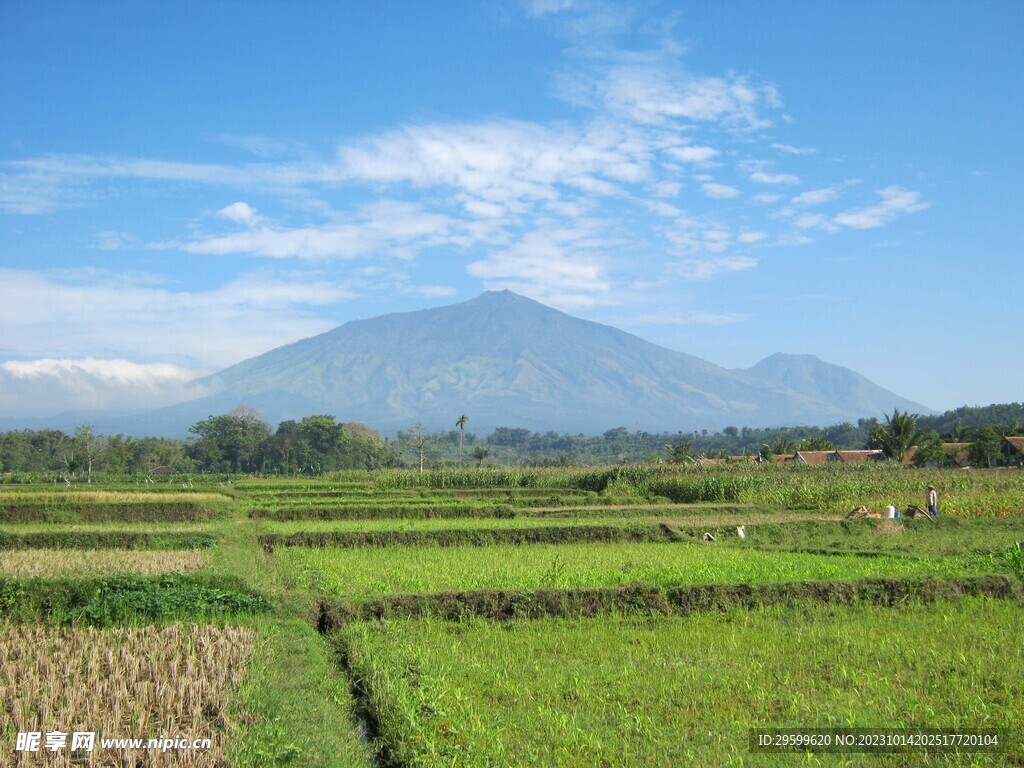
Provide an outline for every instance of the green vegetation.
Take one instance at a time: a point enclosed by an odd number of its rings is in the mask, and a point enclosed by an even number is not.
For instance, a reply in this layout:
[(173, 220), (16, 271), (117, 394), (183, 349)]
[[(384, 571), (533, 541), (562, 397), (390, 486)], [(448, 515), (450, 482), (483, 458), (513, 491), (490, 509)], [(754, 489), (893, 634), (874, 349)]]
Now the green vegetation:
[[(139, 630), (118, 652), (127, 664), (143, 663), (153, 636), (181, 638), (180, 664), (198, 664), (190, 636), (221, 632), (238, 660), (221, 664), (225, 682), (215, 700), (182, 679), (181, 690), (217, 716), (215, 765), (365, 768), (379, 745), (384, 765), (574, 764), (677, 765), (701, 748), (701, 765), (778, 765), (778, 757), (748, 751), (747, 729), (759, 724), (997, 724), (1019, 738), (1021, 701), (1019, 652), (986, 678), (959, 654), (971, 643), (1003, 643), (1024, 599), (1024, 563), (1016, 542), (1024, 540), (1024, 493), (1016, 470), (960, 472), (882, 466), (644, 465), (612, 467), (351, 469), (292, 479), (230, 476), (113, 483), (85, 467), (72, 483), (11, 482), (0, 487), (0, 612), (19, 648), (60, 632)], [(939, 488), (941, 516), (937, 519), (842, 520), (853, 506), (921, 503), (927, 482)], [(898, 757), (845, 755), (835, 765), (900, 765)], [(902, 662), (912, 641), (920, 651), (910, 671), (885, 666)], [(915, 719), (902, 712), (915, 699), (934, 710)], [(344, 434), (326, 422), (309, 422), (305, 433)], [(103, 706), (126, 713), (130, 706), (113, 695)], [(28, 656), (7, 660), (21, 676)], [(993, 651), (974, 651), (994, 668)], [(370, 744), (359, 718), (370, 715)], [(24, 715), (36, 692), (16, 705)], [(95, 634), (100, 645), (122, 641)]]
[[(814, 764), (858, 766), (925, 764), (923, 755), (845, 754), (808, 758), (749, 753), (750, 728), (815, 726), (999, 728), (1009, 748), (1001, 754), (979, 756), (986, 765), (1016, 765), (1024, 733), (1024, 657), (1019, 644), (1020, 605), (996, 601), (967, 600), (935, 606), (915, 604), (884, 610), (867, 607), (774, 608), (677, 618), (545, 620), (499, 623), (477, 620), (455, 623), (426, 619), (353, 624), (334, 635), (375, 717), (388, 755), (402, 765), (679, 766)], [(969, 756), (934, 755), (935, 765), (971, 765)]]
[(97, 626), (188, 619), (214, 620), (243, 613), (260, 612), (270, 608), (265, 599), (236, 579), (203, 574), (144, 576), (121, 573), (112, 576), (93, 578), (36, 578), (22, 579), (0, 576), (0, 617), (16, 621), (38, 621), (56, 624), (84, 624)]
[[(803, 450), (862, 449), (876, 443), (894, 457), (903, 457), (914, 444), (922, 446), (921, 460), (931, 466), (949, 465), (950, 456), (934, 447), (944, 441), (976, 443), (970, 455), (973, 466), (1022, 465), (1024, 454), (1006, 451), (1001, 437), (1024, 434), (1024, 403), (1010, 403), (977, 408), (963, 407), (936, 417), (894, 413), (884, 425), (872, 417), (825, 427), (798, 426), (774, 428), (726, 427), (719, 432), (665, 433), (632, 432), (621, 426), (593, 436), (533, 432), (504, 425), (481, 437), (465, 429), (471, 418), (463, 413), (448, 431), (434, 434), (412, 427), (397, 441), (386, 441), (376, 431), (360, 423), (339, 423), (330, 415), (310, 415), (298, 421), (283, 421), (273, 431), (256, 410), (244, 407), (199, 421), (191, 429), (193, 440), (104, 436), (84, 425), (70, 435), (58, 430), (0, 432), (0, 484), (79, 478), (83, 480), (121, 476), (142, 479), (154, 472), (209, 473), (257, 472), (315, 477), (334, 471), (409, 466), (418, 468), (421, 457), (425, 467), (493, 464), (542, 466), (611, 465), (627, 462), (689, 462), (703, 457), (722, 458), (767, 453), (777, 455)], [(915, 427), (904, 434), (903, 428), (911, 417)], [(918, 440), (907, 443), (903, 438), (918, 432)]]
[(397, 594), (476, 590), (561, 588), (576, 589), (642, 584), (665, 589), (684, 585), (710, 583), (764, 583), (850, 579), (870, 577), (932, 576), (951, 577), (1008, 570), (1004, 559), (985, 556), (925, 559), (884, 556), (869, 558), (847, 558), (796, 552), (766, 552), (753, 549), (681, 544), (626, 543), (618, 544), (537, 544), (532, 546), (496, 545), (483, 549), (475, 547), (412, 547), (376, 549), (322, 549), (284, 548), (276, 553), (304, 586), (329, 594), (355, 599)]

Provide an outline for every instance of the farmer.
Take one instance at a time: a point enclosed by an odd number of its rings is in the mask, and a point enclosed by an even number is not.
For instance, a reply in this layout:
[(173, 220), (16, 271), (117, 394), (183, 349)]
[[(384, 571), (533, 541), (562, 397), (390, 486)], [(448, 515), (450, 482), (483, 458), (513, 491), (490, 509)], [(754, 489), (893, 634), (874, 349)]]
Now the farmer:
[(935, 518), (938, 514), (938, 494), (933, 485), (929, 484), (927, 487), (926, 502), (927, 510), (931, 517)]

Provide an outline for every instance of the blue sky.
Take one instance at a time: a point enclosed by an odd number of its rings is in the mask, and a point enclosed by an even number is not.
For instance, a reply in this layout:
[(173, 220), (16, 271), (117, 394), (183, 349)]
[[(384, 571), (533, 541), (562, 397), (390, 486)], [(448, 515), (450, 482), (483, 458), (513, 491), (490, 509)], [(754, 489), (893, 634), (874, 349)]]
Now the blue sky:
[(0, 14), (0, 414), (40, 416), (68, 408), (147, 405), (187, 396), (190, 379), (349, 320), (448, 304), (502, 287), (730, 368), (747, 367), (775, 351), (816, 354), (934, 409), (1022, 400), (1024, 368), (1019, 335), (1022, 259), (1024, 5), (1019, 2), (591, 2), (568, 0), (355, 3), (291, 2), (73, 3), (6, 0)]

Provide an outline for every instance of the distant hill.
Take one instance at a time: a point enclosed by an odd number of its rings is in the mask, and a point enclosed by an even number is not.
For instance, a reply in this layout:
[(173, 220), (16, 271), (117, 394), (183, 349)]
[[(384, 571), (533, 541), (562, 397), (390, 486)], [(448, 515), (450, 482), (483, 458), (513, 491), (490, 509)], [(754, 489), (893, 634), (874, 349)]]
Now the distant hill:
[(773, 355), (750, 369), (732, 371), (690, 355), (663, 348), (616, 328), (576, 318), (508, 291), (497, 291), (451, 306), (349, 322), (328, 332), (269, 351), (200, 381), (212, 395), (136, 418), (135, 434), (147, 422), (159, 427), (159, 433), (183, 432), (194, 421), (243, 403), (260, 409), (269, 423), (324, 412), (390, 433), (419, 422), (430, 430), (450, 429), (464, 412), (475, 432), (506, 425), (546, 431), (593, 434), (617, 426), (653, 431), (716, 430), (728, 425), (829, 424), (906, 409), (924, 414), (930, 410), (883, 389), (850, 370), (804, 355)]
[(893, 408), (920, 414), (933, 413), (930, 409), (885, 390), (850, 369), (825, 362), (812, 355), (800, 355), (777, 353), (764, 359), (751, 368), (736, 372), (747, 374), (760, 381), (771, 382), (816, 401), (825, 402), (849, 414), (857, 414), (861, 417), (868, 416), (880, 416), (882, 412), (892, 413)]

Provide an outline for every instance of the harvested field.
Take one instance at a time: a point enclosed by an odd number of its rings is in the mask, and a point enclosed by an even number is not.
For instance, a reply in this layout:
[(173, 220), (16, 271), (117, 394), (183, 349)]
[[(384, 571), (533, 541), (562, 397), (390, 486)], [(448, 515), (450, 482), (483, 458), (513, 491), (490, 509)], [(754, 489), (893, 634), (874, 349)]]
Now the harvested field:
[(146, 551), (122, 549), (63, 550), (34, 549), (30, 550), (0, 551), (0, 574), (20, 578), (50, 578), (90, 576), (120, 573), (131, 573), (145, 575), (194, 571), (207, 567), (210, 561), (207, 553), (200, 551)]
[[(0, 624), (0, 711), (6, 713), (0, 739), (0, 764), (7, 766), (67, 766), (81, 764), (80, 759), (91, 758), (89, 766), (189, 766), (216, 768), (226, 765), (225, 743), (237, 726), (229, 717), (230, 704), (253, 653), (256, 632), (249, 628), (178, 624), (162, 627), (134, 627), (97, 630)], [(70, 749), (44, 755), (13, 752), (16, 732), (96, 732), (95, 751), (78, 753), (79, 760), (72, 762)], [(101, 749), (100, 738), (159, 738), (163, 736), (212, 739), (210, 750), (185, 750)]]

